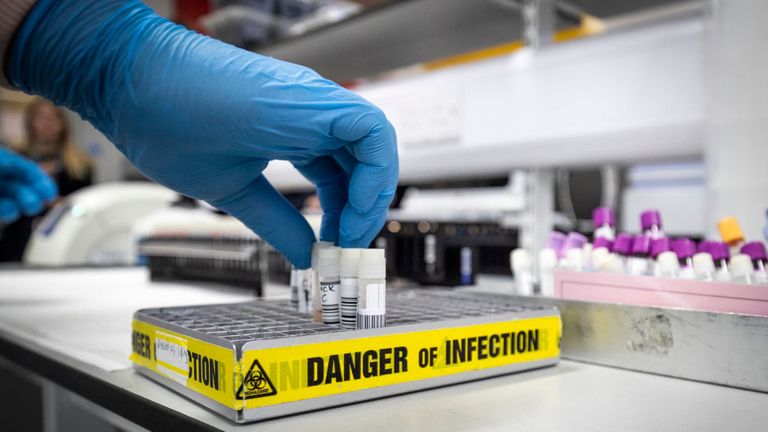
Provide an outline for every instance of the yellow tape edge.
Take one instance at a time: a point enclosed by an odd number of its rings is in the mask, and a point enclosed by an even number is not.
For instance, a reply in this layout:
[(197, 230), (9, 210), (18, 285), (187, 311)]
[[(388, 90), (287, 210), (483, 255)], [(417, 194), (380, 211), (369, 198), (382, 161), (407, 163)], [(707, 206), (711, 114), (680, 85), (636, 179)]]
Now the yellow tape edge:
[[(423, 63), (424, 70), (428, 71), (432, 71), (484, 60), (509, 54), (525, 47), (524, 41), (515, 41), (508, 43), (494, 46), (458, 55)], [(561, 43), (601, 33), (605, 30), (605, 25), (602, 20), (593, 16), (587, 14), (583, 14), (579, 25), (577, 26), (557, 31), (553, 36), (552, 41), (556, 43)]]

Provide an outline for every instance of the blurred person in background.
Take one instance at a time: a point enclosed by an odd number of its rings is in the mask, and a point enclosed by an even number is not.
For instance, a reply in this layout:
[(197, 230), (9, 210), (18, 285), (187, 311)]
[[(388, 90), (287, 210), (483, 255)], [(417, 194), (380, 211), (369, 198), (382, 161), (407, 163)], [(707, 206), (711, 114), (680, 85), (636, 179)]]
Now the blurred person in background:
[[(26, 108), (24, 120), (26, 138), (24, 142), (13, 146), (13, 150), (34, 162), (53, 179), (58, 188), (60, 199), (76, 191), (92, 184), (93, 164), (89, 157), (72, 143), (69, 137), (69, 126), (63, 111), (45, 99), (37, 98)], [(21, 261), (26, 246), (38, 217), (24, 216), (14, 222), (5, 226), (0, 237), (0, 262), (13, 261)], [(52, 207), (56, 202), (52, 202), (48, 208)]]

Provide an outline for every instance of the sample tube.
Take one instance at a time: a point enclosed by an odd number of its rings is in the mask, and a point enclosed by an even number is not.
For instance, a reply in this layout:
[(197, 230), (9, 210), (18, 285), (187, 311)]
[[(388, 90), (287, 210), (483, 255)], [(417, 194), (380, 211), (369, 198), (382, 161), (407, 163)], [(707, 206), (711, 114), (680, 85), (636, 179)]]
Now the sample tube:
[(695, 279), (692, 256), (697, 252), (695, 243), (689, 239), (685, 238), (676, 239), (672, 244), (672, 249), (677, 255), (679, 262), (679, 268), (678, 276), (683, 279)]
[(706, 252), (699, 252), (693, 256), (692, 260), (694, 273), (696, 279), (707, 281), (711, 281), (714, 280), (715, 266), (711, 255)]
[[(567, 268), (579, 270), (583, 264), (583, 260), (581, 254), (583, 247), (588, 241), (585, 236), (577, 232), (570, 232), (567, 236), (560, 249), (559, 255), (560, 259), (560, 265)], [(569, 262), (568, 252), (574, 249), (579, 249), (579, 254), (571, 252), (570, 257), (579, 262)], [(578, 269), (574, 268), (578, 266)]]
[[(627, 260), (632, 252), (633, 237), (631, 235), (624, 233), (618, 234), (614, 243), (614, 251), (618, 257), (618, 261), (621, 265), (622, 272), (626, 272)], [(614, 271), (618, 270), (618, 266), (614, 266), (617, 267)]]
[(299, 298), (299, 284), (297, 278), (297, 271), (299, 270), (292, 266), (290, 274), (290, 301), (291, 305), (294, 309), (298, 310)]
[(593, 210), (594, 239), (601, 238), (605, 238), (609, 240), (614, 240), (615, 236), (615, 221), (614, 214), (611, 208), (607, 207), (600, 207)]
[(665, 236), (662, 229), (661, 217), (659, 211), (654, 209), (650, 209), (641, 213), (641, 226), (643, 233), (653, 239), (660, 238)]
[(469, 285), (474, 282), (473, 277), (472, 249), (469, 247), (462, 247), (460, 250), (460, 278), (461, 284), (465, 285)]
[(750, 256), (745, 254), (738, 254), (731, 257), (729, 261), (729, 268), (733, 281), (741, 283), (751, 284), (755, 282), (753, 266), (752, 261)]
[(613, 241), (603, 237), (599, 237), (594, 240), (592, 253), (590, 259), (591, 269), (598, 271), (610, 271), (609, 265), (611, 260), (613, 259), (611, 252), (613, 248)]
[(298, 290), (298, 312), (305, 314), (312, 314), (312, 290), (314, 278), (314, 272), (310, 269), (297, 269), (296, 274), (296, 278)]
[(355, 329), (357, 320), (359, 283), (358, 280), (358, 268), (361, 249), (355, 248), (342, 248), (341, 253), (340, 276), (341, 276), (340, 293), (340, 302), (341, 324), (344, 329)]
[(312, 267), (310, 273), (311, 280), (310, 289), (310, 312), (313, 316), (313, 321), (322, 322), (322, 305), (320, 291), (319, 275), (317, 271), (318, 257), (319, 250), (331, 247), (333, 247), (333, 243), (326, 241), (316, 241), (313, 245), (311, 256), (311, 265)]
[(741, 249), (741, 253), (748, 255), (751, 259), (753, 265), (755, 282), (759, 284), (768, 284), (768, 254), (765, 246), (762, 242), (757, 241), (746, 243)]
[(650, 273), (648, 257), (650, 250), (651, 237), (646, 234), (642, 234), (635, 237), (632, 244), (632, 254), (627, 260), (627, 273), (633, 275), (646, 275)]
[(671, 251), (664, 251), (657, 256), (656, 261), (657, 272), (656, 276), (663, 277), (678, 277), (679, 273), (679, 261), (677, 255)]
[(552, 250), (556, 253), (558, 258), (562, 257), (559, 255), (567, 236), (559, 231), (551, 231), (548, 237), (547, 242), (546, 248)]
[(340, 261), (341, 249), (337, 247), (320, 248), (318, 252), (317, 268), (320, 290), (322, 318), (324, 324), (338, 324), (340, 321), (340, 310), (339, 305), (340, 295)]
[(660, 254), (664, 252), (671, 251), (671, 242), (669, 238), (665, 237), (651, 240), (650, 251), (650, 257), (653, 261), (652, 264), (653, 268), (651, 273), (656, 276), (661, 276), (661, 269), (659, 265), (658, 258)]
[(358, 329), (378, 328), (386, 326), (386, 261), (383, 249), (365, 249), (361, 251), (358, 266), (358, 283), (359, 288), (357, 326)]
[(713, 242), (709, 250), (710, 255), (711, 255), (716, 267), (715, 280), (723, 282), (727, 282), (731, 280), (731, 275), (728, 266), (728, 261), (730, 257), (730, 252), (728, 246), (723, 242)]
[(554, 271), (557, 264), (557, 252), (551, 248), (543, 248), (539, 254), (539, 270), (540, 290), (542, 295), (551, 297), (554, 296)]
[(531, 257), (527, 250), (523, 249), (515, 249), (510, 255), (511, 266), (514, 278), (517, 294), (529, 296), (533, 294), (533, 280)]
[(726, 243), (730, 249), (730, 253), (734, 255), (739, 253), (740, 248), (744, 241), (744, 235), (736, 217), (725, 217), (718, 222), (718, 229), (721, 235), (722, 241)]

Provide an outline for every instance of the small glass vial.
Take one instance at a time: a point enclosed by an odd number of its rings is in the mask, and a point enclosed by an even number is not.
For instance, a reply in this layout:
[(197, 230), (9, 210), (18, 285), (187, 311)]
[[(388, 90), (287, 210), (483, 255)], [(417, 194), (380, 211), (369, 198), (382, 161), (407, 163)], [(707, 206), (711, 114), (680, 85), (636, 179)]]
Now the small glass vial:
[(312, 311), (311, 297), (314, 277), (314, 272), (310, 269), (297, 269), (296, 274), (296, 278), (298, 290), (298, 303), (297, 307), (299, 313), (311, 315)]
[(317, 263), (317, 271), (319, 283), (322, 317), (323, 324), (336, 324), (340, 323), (340, 309), (339, 305), (340, 295), (340, 263), (341, 249), (337, 247), (329, 247), (319, 249)]
[(610, 240), (615, 240), (615, 221), (614, 214), (611, 208), (607, 207), (600, 207), (593, 210), (594, 239), (603, 238)]
[(751, 258), (745, 254), (737, 254), (730, 258), (729, 263), (729, 267), (733, 281), (741, 283), (751, 284), (755, 283), (753, 267)]
[(721, 235), (722, 241), (727, 244), (731, 255), (735, 255), (739, 253), (741, 247), (744, 243), (745, 237), (738, 221), (735, 217), (725, 217), (718, 222), (718, 229)]
[(354, 248), (343, 248), (341, 251), (340, 276), (340, 314), (342, 327), (346, 329), (355, 329), (357, 320), (358, 302), (359, 289), (358, 272), (359, 260), (362, 249)]
[(632, 254), (633, 237), (629, 234), (619, 233), (614, 243), (614, 252), (618, 258), (618, 262), (613, 265), (614, 272), (618, 272), (619, 268), (621, 268), (621, 272), (627, 273), (627, 258)]
[(364, 329), (385, 327), (386, 323), (386, 262), (384, 249), (365, 249), (361, 251), (358, 266), (358, 284), (359, 288), (358, 305), (357, 328)]
[(693, 256), (692, 260), (694, 273), (696, 279), (706, 281), (714, 281), (715, 266), (711, 255), (706, 252), (699, 252)]
[(650, 245), (651, 239), (649, 235), (643, 234), (644, 235), (639, 235), (634, 238), (632, 248), (632, 255), (627, 260), (627, 273), (633, 275), (646, 275), (650, 274), (649, 269), (649, 262), (648, 257), (650, 250)]
[(311, 257), (311, 267), (309, 276), (311, 281), (310, 288), (310, 313), (313, 317), (313, 321), (322, 322), (322, 307), (320, 289), (319, 275), (317, 271), (318, 259), (318, 254), (321, 249), (329, 248), (334, 246), (332, 242), (324, 241), (316, 241), (313, 245)]
[(726, 243), (722, 242), (713, 242), (709, 251), (715, 264), (716, 269), (715, 276), (715, 280), (722, 282), (728, 282), (732, 280), (728, 265), (728, 261), (730, 258), (730, 252)]
[(665, 237), (662, 227), (661, 217), (659, 211), (654, 209), (648, 210), (641, 213), (641, 226), (643, 233), (653, 239)]
[(679, 268), (678, 277), (682, 279), (695, 279), (695, 276), (693, 266), (693, 257), (697, 251), (695, 243), (689, 239), (685, 238), (680, 238), (672, 243), (672, 249), (677, 255), (679, 262)]
[(742, 247), (740, 252), (747, 255), (751, 258), (753, 264), (755, 284), (768, 284), (768, 254), (765, 246), (762, 242), (756, 241), (747, 243)]
[(292, 266), (290, 274), (290, 302), (293, 309), (298, 310), (299, 298), (299, 283), (297, 279), (297, 274), (298, 270)]
[[(661, 268), (659, 263), (658, 258), (663, 252), (671, 251), (671, 242), (669, 238), (662, 238), (651, 240), (650, 255), (651, 261), (650, 263), (652, 267), (651, 273), (655, 276), (661, 276)], [(670, 258), (666, 258), (667, 260)]]
[(511, 266), (516, 289), (516, 294), (519, 295), (531, 296), (533, 293), (533, 282), (532, 265), (530, 255), (526, 249), (515, 249), (510, 254)]

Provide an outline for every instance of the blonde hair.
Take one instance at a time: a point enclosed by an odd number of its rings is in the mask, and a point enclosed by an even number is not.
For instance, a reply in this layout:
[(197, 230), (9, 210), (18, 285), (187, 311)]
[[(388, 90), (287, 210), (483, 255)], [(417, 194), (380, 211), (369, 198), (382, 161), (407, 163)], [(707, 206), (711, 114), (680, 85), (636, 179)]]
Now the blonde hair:
[(85, 179), (89, 174), (92, 168), (92, 163), (88, 155), (75, 146), (69, 138), (69, 125), (61, 108), (57, 107), (47, 100), (42, 98), (35, 98), (26, 108), (24, 118), (24, 123), (26, 135), (26, 139), (23, 144), (16, 146), (18, 151), (23, 154), (29, 155), (32, 143), (37, 139), (33, 125), (33, 121), (39, 109), (45, 105), (49, 105), (55, 109), (58, 118), (61, 124), (61, 131), (57, 141), (61, 161), (68, 175), (76, 179), (81, 180)]

